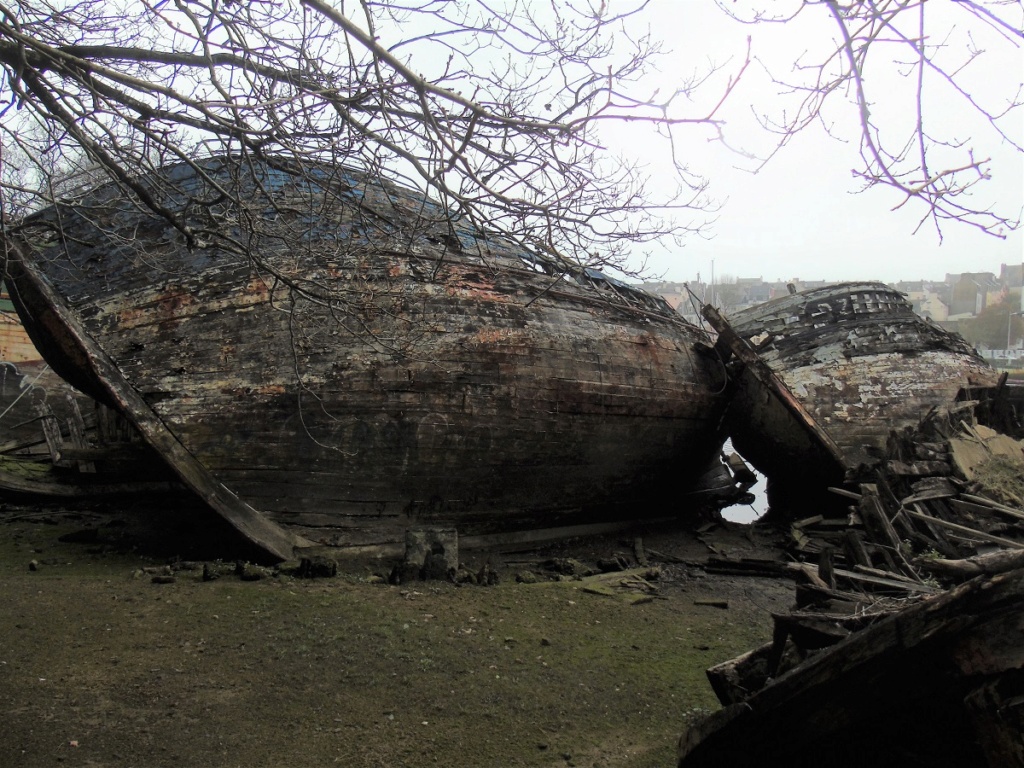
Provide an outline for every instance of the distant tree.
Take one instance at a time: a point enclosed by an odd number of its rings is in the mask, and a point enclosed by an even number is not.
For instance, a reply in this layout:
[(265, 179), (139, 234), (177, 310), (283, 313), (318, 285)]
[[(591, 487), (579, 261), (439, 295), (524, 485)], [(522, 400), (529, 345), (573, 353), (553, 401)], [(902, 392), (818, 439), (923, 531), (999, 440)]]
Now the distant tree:
[(1020, 290), (1010, 292), (999, 302), (984, 309), (973, 319), (961, 321), (961, 333), (970, 343), (990, 349), (1005, 349), (1011, 347), (1024, 336), (1024, 320), (1021, 316), (1020, 307)]
[(712, 288), (713, 302), (716, 307), (726, 311), (738, 305), (743, 300), (743, 293), (737, 282), (737, 277), (726, 274), (719, 277)]

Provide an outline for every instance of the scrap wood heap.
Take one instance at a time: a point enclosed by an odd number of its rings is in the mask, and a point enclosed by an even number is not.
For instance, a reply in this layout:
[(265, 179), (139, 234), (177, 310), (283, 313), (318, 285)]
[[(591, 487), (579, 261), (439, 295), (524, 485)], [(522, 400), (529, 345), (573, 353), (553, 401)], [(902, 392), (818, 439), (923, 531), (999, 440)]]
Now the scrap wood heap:
[[(846, 518), (811, 517), (791, 524), (792, 549), (802, 562), (791, 565), (820, 590), (836, 590), (838, 584), (871, 592), (905, 597), (942, 591), (940, 585), (958, 581), (979, 571), (966, 563), (1014, 562), (1013, 553), (1024, 551), (1024, 454), (1021, 441), (986, 426), (961, 420), (955, 425), (932, 417), (925, 420), (919, 428), (890, 436), (887, 458), (860, 480), (857, 491), (837, 488), (831, 490), (851, 500)], [(818, 560), (813, 567), (805, 561), (812, 557)]]
[(773, 762), (792, 768), (816, 768), (824, 762), (833, 768), (903, 768), (936, 764), (953, 768), (1024, 766), (1024, 648), (1020, 641), (1024, 628), (1024, 567), (1007, 572), (982, 576), (884, 617), (877, 613), (854, 616), (778, 617), (776, 641), (783, 632), (801, 636), (801, 645), (826, 646), (845, 631), (850, 635), (769, 681), (769, 669), (780, 664), (778, 641), (711, 670), (708, 675), (724, 703), (723, 708), (687, 725), (677, 751), (679, 768), (758, 767), (769, 751)]
[(1024, 567), (1024, 442), (973, 420), (972, 412), (982, 419), (987, 411), (973, 401), (962, 404), (957, 421), (928, 416), (917, 429), (891, 435), (885, 460), (860, 477), (856, 489), (830, 488), (850, 501), (845, 518), (817, 515), (790, 523), (790, 562), (709, 560), (708, 571), (766, 575), (787, 572), (797, 579), (795, 612), (776, 616), (772, 642), (707, 671), (711, 684), (723, 705), (740, 702), (820, 649), (827, 648), (882, 619), (978, 575), (1001, 573)]

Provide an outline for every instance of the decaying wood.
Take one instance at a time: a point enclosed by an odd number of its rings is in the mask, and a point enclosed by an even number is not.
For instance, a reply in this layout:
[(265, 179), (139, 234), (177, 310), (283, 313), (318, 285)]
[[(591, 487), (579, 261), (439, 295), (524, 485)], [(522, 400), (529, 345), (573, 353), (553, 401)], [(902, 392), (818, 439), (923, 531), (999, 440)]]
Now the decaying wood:
[(836, 610), (836, 603), (845, 604), (853, 612), (857, 612), (872, 602), (873, 598), (862, 592), (858, 593), (835, 589), (835, 590), (822, 586), (815, 573), (813, 579), (809, 579), (809, 583), (797, 584), (795, 595), (795, 602), (798, 609), (819, 609)]
[(845, 466), (845, 460), (841, 449), (827, 432), (821, 428), (804, 406), (790, 391), (775, 372), (766, 364), (746, 339), (742, 338), (714, 307), (707, 305), (702, 310), (703, 315), (719, 334), (719, 342), (741, 361), (746, 369), (772, 396), (776, 398), (794, 418), (800, 429), (807, 433), (823, 452), (840, 466)]
[(959, 497), (964, 501), (1007, 515), (1018, 520), (1024, 520), (1024, 511), (1004, 505), (987, 498), (965, 493)]
[(963, 581), (982, 575), (998, 574), (1024, 567), (1024, 550), (1016, 549), (1014, 550), (1001, 550), (963, 559), (951, 560), (936, 558), (921, 558), (916, 561), (919, 568), (929, 573), (956, 581)]
[[(999, 575), (979, 578), (881, 619), (834, 646), (812, 656), (744, 700), (729, 705), (690, 727), (679, 741), (679, 768), (762, 766), (766, 749), (770, 749), (773, 763), (798, 768), (821, 765), (824, 756), (830, 766), (903, 766), (908, 753), (921, 763), (957, 767), (1017, 765), (1022, 756), (1019, 727), (1024, 706), (1024, 643), (1024, 569)], [(988, 698), (972, 692), (995, 688), (1002, 695)], [(1008, 753), (1015, 762), (1004, 763)]]
[(913, 477), (925, 477), (938, 474), (948, 474), (951, 469), (950, 463), (945, 461), (924, 461), (906, 462), (891, 460), (887, 463), (887, 470), (895, 475)]
[(835, 578), (836, 575), (833, 560), (833, 551), (831, 547), (824, 547), (819, 555), (818, 566), (818, 575), (822, 582), (830, 589), (835, 589), (836, 585)]
[(877, 488), (874, 484), (862, 484), (861, 489), (861, 500), (858, 507), (862, 519), (874, 541), (894, 549), (899, 549), (900, 541), (880, 501)]
[(720, 702), (724, 705), (739, 703), (764, 686), (769, 677), (769, 660), (774, 644), (771, 642), (738, 657), (714, 666), (707, 670), (707, 676), (712, 688)]
[[(204, 246), (189, 252), (161, 218), (146, 214), (114, 187), (98, 188), (65, 207), (39, 212), (7, 240), (14, 298), (61, 373), (131, 418), (142, 435), (209, 504), (272, 556), (291, 558), (294, 544), (373, 548), (400, 541), (407, 526), (454, 526), (466, 537), (632, 519), (639, 508), (656, 517), (666, 516), (664, 501), (696, 481), (720, 450), (725, 384), (720, 361), (697, 350), (711, 339), (661, 300), (591, 270), (580, 270), (445, 217), (442, 209), (419, 194), (341, 167), (317, 167), (293, 177), (273, 163), (255, 162), (242, 173), (220, 157), (163, 169), (160, 183), (175, 186), (175, 215), (214, 235)], [(190, 201), (219, 195), (224, 184), (249, 207), (220, 210), (214, 227)]]
[(45, 497), (53, 499), (83, 499), (141, 494), (179, 494), (184, 492), (184, 487), (178, 482), (166, 479), (145, 479), (127, 480), (123, 478), (115, 478), (95, 473), (84, 474), (72, 473), (54, 475), (50, 461), (41, 462), (28, 458), (2, 457), (0, 461), (0, 491), (33, 497)]
[[(957, 495), (958, 491), (948, 477), (943, 476), (925, 478), (912, 484), (913, 494), (902, 499), (902, 504), (907, 505), (928, 500), (949, 498)], [(947, 475), (949, 465), (947, 464)]]
[(849, 562), (855, 565), (871, 566), (872, 561), (865, 548), (863, 539), (859, 532), (853, 529), (849, 529), (844, 533), (843, 544), (843, 548)]
[[(136, 427), (176, 470), (183, 481), (199, 494), (201, 498), (272, 559), (287, 560), (292, 558), (295, 547), (307, 543), (265, 518), (208, 475), (194, 456), (167, 431), (166, 425), (152, 409), (140, 393), (127, 385), (113, 361), (99, 349), (77, 318), (65, 305), (50, 285), (29, 271), (15, 269), (12, 274), (22, 306), (31, 306), (36, 321), (45, 327), (63, 328), (64, 333), (61, 342), (74, 350), (70, 357), (83, 362), (107, 390), (106, 396), (119, 405), (123, 412), (131, 414)], [(9, 243), (12, 253), (23, 253), (26, 245)], [(82, 370), (77, 378), (86, 374)]]
[(888, 590), (894, 590), (899, 593), (916, 592), (932, 594), (940, 591), (938, 589), (891, 572), (881, 571), (870, 569), (874, 572), (852, 571), (837, 568), (833, 570), (835, 576), (856, 584), (876, 588), (884, 588)]
[(925, 542), (945, 554), (954, 556), (957, 552), (956, 547), (950, 542), (942, 531), (942, 527), (936, 524), (934, 520), (926, 511), (922, 503), (915, 502), (910, 509), (901, 509), (899, 513), (900, 518), (908, 519), (912, 518), (911, 511), (916, 512), (918, 516), (914, 518), (923, 524), (928, 534)]
[(1002, 537), (990, 534), (959, 524), (932, 517), (917, 512), (907, 511), (908, 515), (932, 524), (947, 528), (971, 539), (978, 539), (1014, 549), (1024, 549), (1024, 544)]
[[(863, 282), (827, 286), (784, 297), (732, 314), (727, 321), (711, 312), (709, 319), (721, 335), (719, 344), (739, 356), (742, 369), (734, 373), (736, 394), (728, 412), (732, 440), (738, 451), (773, 482), (768, 492), (792, 504), (787, 514), (805, 514), (826, 505), (827, 494), (806, 481), (811, 477), (835, 488), (843, 484), (844, 474), (832, 471), (837, 459), (850, 479), (857, 479), (863, 467), (875, 467), (883, 456), (891, 431), (916, 427), (926, 412), (939, 418), (974, 406), (956, 402), (960, 390), (995, 386), (999, 376), (961, 337), (947, 332), (917, 316), (903, 294), (883, 284)], [(934, 440), (922, 440), (922, 452), (889, 457), (889, 471), (908, 478), (949, 471), (943, 446)], [(766, 339), (754, 350), (752, 339)]]
[[(1024, 765), (1024, 642), (1024, 541), (1021, 510), (975, 493), (963, 493), (949, 462), (941, 461), (945, 444), (922, 436), (934, 427), (928, 419), (919, 430), (890, 441), (890, 456), (918, 456), (911, 462), (892, 457), (861, 478), (860, 493), (842, 492), (859, 503), (842, 528), (826, 526), (817, 514), (790, 524), (797, 558), (818, 552), (817, 567), (807, 562), (791, 563), (787, 569), (807, 582), (797, 585), (796, 600), (803, 613), (777, 618), (772, 643), (709, 670), (709, 679), (725, 707), (685, 733), (680, 742), (680, 766), (760, 765), (770, 744), (773, 762), (795, 766), (818, 766), (822, 761), (844, 768), (867, 765), (905, 768), (908, 753), (924, 764), (975, 766)], [(892, 618), (866, 628), (834, 623), (820, 611), (848, 611), (849, 620), (864, 616), (874, 599), (860, 589), (885, 597)], [(980, 541), (1006, 548), (996, 553), (960, 559)], [(952, 554), (952, 559), (917, 558), (906, 560), (908, 548)], [(961, 428), (976, 445), (991, 437), (985, 430)], [(935, 579), (972, 582), (943, 594)], [(991, 441), (1017, 451), (1012, 441)]]
[(828, 487), (828, 491), (834, 494), (847, 498), (859, 501), (861, 497), (861, 495), (843, 488), (835, 487)]

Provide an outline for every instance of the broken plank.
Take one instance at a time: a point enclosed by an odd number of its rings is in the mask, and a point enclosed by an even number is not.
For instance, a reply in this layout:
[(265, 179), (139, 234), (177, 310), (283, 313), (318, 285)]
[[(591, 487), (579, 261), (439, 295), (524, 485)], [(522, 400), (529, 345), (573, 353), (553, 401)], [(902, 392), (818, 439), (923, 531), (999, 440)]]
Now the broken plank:
[(922, 579), (908, 577), (892, 571), (886, 571), (869, 566), (857, 565), (853, 567), (855, 572), (871, 575), (883, 578), (889, 578), (909, 583), (916, 584), (922, 583)]
[(964, 581), (980, 575), (1002, 573), (1024, 567), (1024, 550), (1001, 550), (968, 558), (950, 559), (920, 558), (917, 563), (921, 569), (939, 576), (959, 581)]
[(867, 584), (912, 592), (918, 592), (926, 594), (933, 594), (943, 591), (929, 585), (913, 582), (909, 580), (900, 580), (887, 576), (883, 577), (836, 568), (834, 571), (835, 575), (853, 582)]
[(1007, 506), (987, 498), (970, 494), (962, 494), (960, 498), (968, 502), (997, 511), (1018, 519), (1024, 520), (1024, 511)]
[[(867, 573), (861, 573), (843, 568), (834, 568), (837, 577), (860, 584), (868, 584), (878, 587), (886, 587), (907, 592), (920, 592), (927, 595), (931, 595), (942, 591), (924, 584), (918, 584), (908, 581), (900, 581)], [(816, 586), (828, 592), (833, 592), (821, 580), (815, 567), (806, 563), (792, 563), (791, 568), (811, 575), (810, 571), (813, 570), (813, 580)]]
[(797, 584), (795, 592), (795, 601), (798, 608), (802, 608), (810, 606), (817, 606), (834, 601), (850, 604), (855, 611), (860, 611), (874, 599), (863, 593), (856, 593), (839, 590), (832, 590), (813, 584)]
[(871, 566), (872, 562), (864, 545), (863, 539), (858, 531), (851, 529), (847, 529), (843, 538), (843, 549), (848, 561), (852, 563), (867, 566)]
[(872, 539), (876, 543), (888, 546), (898, 551), (900, 541), (891, 523), (886, 514), (879, 497), (877, 487), (873, 484), (861, 484), (862, 498), (858, 507), (860, 515)]
[[(905, 514), (906, 510), (901, 510), (897, 513), (896, 520), (902, 521), (902, 527), (907, 527), (909, 540), (923, 550), (932, 549), (948, 557), (956, 558), (960, 556), (960, 552), (945, 537), (938, 533), (938, 529), (933, 526), (928, 526), (924, 523), (914, 524), (912, 520)], [(923, 533), (920, 529), (927, 527), (928, 534)]]
[(724, 343), (766, 389), (777, 397), (784, 407), (792, 414), (796, 421), (839, 467), (844, 467), (846, 463), (843, 451), (797, 399), (782, 381), (761, 358), (749, 343), (739, 335), (718, 311), (710, 305), (705, 305), (702, 309), (702, 313), (719, 335), (719, 342)]
[(951, 474), (952, 469), (950, 463), (945, 461), (927, 461), (923, 460), (908, 462), (891, 460), (886, 463), (887, 469), (891, 474), (908, 477), (920, 477)]
[(958, 524), (942, 520), (909, 510), (906, 510), (907, 514), (915, 518), (953, 530), (967, 536), (1002, 545), (1009, 548), (1018, 549), (1024, 549), (1024, 544), (980, 531)]
[[(940, 499), (950, 498), (956, 496), (958, 491), (948, 479), (943, 477), (927, 478), (927, 480), (941, 481), (942, 482), (924, 484), (914, 483), (914, 494), (902, 499), (901, 504), (908, 505), (917, 502)], [(923, 488), (918, 486), (923, 484)]]
[(851, 491), (838, 487), (829, 486), (827, 490), (832, 493), (848, 498), (859, 501), (861, 499), (861, 495)]
[(734, 659), (723, 662), (708, 669), (706, 674), (713, 690), (722, 705), (736, 704), (765, 685), (768, 679), (768, 661), (773, 644), (769, 642)]

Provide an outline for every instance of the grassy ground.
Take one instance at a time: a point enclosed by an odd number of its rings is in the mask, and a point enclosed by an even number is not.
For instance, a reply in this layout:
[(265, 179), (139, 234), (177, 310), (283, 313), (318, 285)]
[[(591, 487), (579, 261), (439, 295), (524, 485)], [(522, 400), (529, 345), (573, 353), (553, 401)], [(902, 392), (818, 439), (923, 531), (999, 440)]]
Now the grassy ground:
[[(366, 565), (332, 579), (302, 580), (281, 576), (249, 582), (228, 574), (203, 582), (201, 570), (177, 570), (174, 583), (154, 583), (149, 568), (164, 561), (146, 550), (128, 551), (135, 543), (108, 515), (69, 516), (10, 509), (0, 516), (0, 704), (5, 715), (0, 766), (322, 766), (672, 766), (674, 744), (692, 713), (717, 707), (703, 670), (764, 642), (770, 637), (770, 613), (789, 606), (789, 585), (763, 579), (704, 577), (699, 568), (665, 565), (654, 596), (616, 588), (597, 595), (579, 581), (516, 583), (514, 573), (531, 565), (508, 555), (491, 557), (503, 578), (493, 588), (424, 581), (395, 587), (378, 581), (387, 564)], [(655, 548), (690, 560), (708, 549), (691, 536), (665, 534)], [(581, 556), (614, 550), (616, 541), (588, 542)], [(729, 609), (694, 604), (701, 597), (728, 598)], [(747, 546), (734, 532), (727, 546)]]

